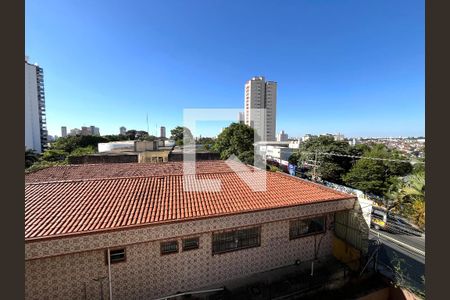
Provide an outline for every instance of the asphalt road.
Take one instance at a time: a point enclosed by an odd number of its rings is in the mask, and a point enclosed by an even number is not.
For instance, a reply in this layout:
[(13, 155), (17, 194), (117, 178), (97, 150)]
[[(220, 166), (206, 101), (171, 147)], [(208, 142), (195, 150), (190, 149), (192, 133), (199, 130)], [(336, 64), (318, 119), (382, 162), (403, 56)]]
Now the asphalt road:
[(401, 281), (408, 286), (424, 293), (425, 291), (425, 237), (419, 237), (411, 235), (401, 234), (395, 234), (380, 230), (380, 231), (372, 229), (369, 236), (372, 241), (369, 250), (372, 251), (376, 249), (376, 245), (373, 241), (379, 239), (381, 243), (377, 259), (377, 268), (380, 272), (389, 277), (398, 281)]

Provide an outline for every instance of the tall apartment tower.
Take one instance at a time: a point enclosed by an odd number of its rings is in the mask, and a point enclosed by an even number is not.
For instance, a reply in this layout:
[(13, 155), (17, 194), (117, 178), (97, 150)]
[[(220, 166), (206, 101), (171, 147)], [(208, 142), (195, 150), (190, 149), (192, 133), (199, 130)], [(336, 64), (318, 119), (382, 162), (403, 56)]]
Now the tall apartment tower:
[(61, 129), (61, 135), (62, 137), (66, 137), (67, 135), (67, 127), (66, 126), (62, 126)]
[(125, 135), (126, 133), (126, 127), (123, 126), (119, 128), (120, 132), (120, 135)]
[(25, 57), (25, 147), (28, 149), (32, 149), (39, 153), (41, 153), (46, 147), (48, 134), (46, 124), (45, 99), (43, 73), (43, 69), (36, 64), (30, 64), (27, 57)]
[(163, 126), (161, 126), (160, 129), (160, 138), (166, 138), (166, 128)]
[[(246, 82), (245, 87), (245, 109), (244, 120), (245, 124), (254, 128), (259, 128), (264, 131), (259, 134), (262, 141), (275, 141), (276, 129), (276, 101), (277, 83), (273, 81), (266, 81), (264, 77), (260, 76), (258, 77), (254, 77)], [(261, 113), (264, 111), (258, 109), (265, 109), (265, 115)]]

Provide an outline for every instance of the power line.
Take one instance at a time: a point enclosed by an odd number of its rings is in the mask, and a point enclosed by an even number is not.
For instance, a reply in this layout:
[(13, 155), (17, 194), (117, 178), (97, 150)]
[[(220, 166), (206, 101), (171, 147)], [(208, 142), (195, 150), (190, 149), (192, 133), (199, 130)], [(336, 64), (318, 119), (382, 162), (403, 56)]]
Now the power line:
[(368, 159), (382, 161), (402, 162), (414, 164), (413, 163), (421, 164), (425, 164), (425, 162), (419, 162), (421, 161), (413, 162), (415, 161), (396, 159), (382, 158), (370, 157), (362, 156), (348, 155), (335, 153), (331, 152), (332, 153), (324, 152), (315, 152), (303, 151), (299, 151), (299, 153), (312, 154), (319, 154), (333, 156), (346, 157), (351, 158), (364, 159)]

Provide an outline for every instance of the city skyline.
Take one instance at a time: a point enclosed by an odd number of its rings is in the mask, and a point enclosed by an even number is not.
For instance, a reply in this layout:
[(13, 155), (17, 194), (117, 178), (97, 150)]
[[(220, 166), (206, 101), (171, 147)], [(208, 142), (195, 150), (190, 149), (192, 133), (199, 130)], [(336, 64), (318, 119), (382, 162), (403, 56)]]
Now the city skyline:
[[(155, 131), (163, 124), (168, 130), (182, 124), (182, 108), (243, 108), (243, 83), (253, 76), (263, 76), (276, 80), (278, 84), (277, 123), (276, 132), (283, 130), (291, 136), (340, 132), (347, 136), (424, 136), (424, 4), (418, 1), (378, 2), (361, 4), (352, 0), (347, 3), (310, 3), (303, 1), (273, 6), (268, 2), (255, 6), (245, 3), (237, 10), (231, 3), (221, 2), (216, 6), (206, 2), (194, 11), (187, 2), (168, 5), (158, 2), (150, 4), (138, 2), (132, 7), (123, 6), (117, 2), (105, 5), (99, 1), (82, 7), (71, 2), (43, 1), (39, 3), (26, 3), (26, 55), (45, 69), (47, 127), (50, 135), (59, 135), (61, 127), (73, 128), (94, 124), (102, 129), (102, 134), (117, 134), (119, 126), (124, 126), (128, 129), (147, 130), (146, 114), (149, 115), (150, 132)], [(203, 136), (215, 136), (230, 122), (206, 123), (197, 127)], [(259, 12), (270, 10), (273, 18), (265, 21), (244, 13), (251, 8)], [(253, 34), (256, 28), (262, 28), (264, 40)], [(265, 47), (256, 47), (262, 41)], [(120, 17), (120, 24), (113, 21)]]

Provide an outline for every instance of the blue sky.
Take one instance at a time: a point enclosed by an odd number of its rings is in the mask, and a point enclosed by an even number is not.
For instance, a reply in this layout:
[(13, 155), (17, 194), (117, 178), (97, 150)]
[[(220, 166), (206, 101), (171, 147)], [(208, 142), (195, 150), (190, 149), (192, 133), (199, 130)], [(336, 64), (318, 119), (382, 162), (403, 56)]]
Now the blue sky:
[[(147, 130), (146, 113), (149, 117), (150, 133), (154, 133), (156, 126), (166, 125), (168, 131), (182, 122), (183, 108), (243, 108), (245, 81), (258, 74), (278, 82), (277, 131), (283, 129), (291, 136), (300, 136), (306, 133), (342, 133), (348, 136), (396, 136), (425, 135), (425, 35), (424, 0), (367, 1), (356, 0), (256, 1), (173, 0), (163, 1), (123, 1), (27, 0), (26, 5), (26, 56), (44, 68), (48, 130), (51, 135), (60, 135), (60, 126), (71, 128), (94, 125), (100, 128), (101, 134), (117, 134), (121, 125), (129, 129)], [(206, 136), (215, 136), (223, 125), (216, 122), (202, 122), (197, 133)]]

